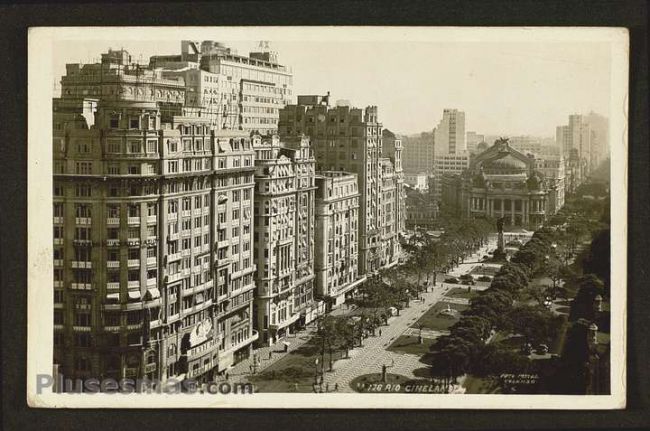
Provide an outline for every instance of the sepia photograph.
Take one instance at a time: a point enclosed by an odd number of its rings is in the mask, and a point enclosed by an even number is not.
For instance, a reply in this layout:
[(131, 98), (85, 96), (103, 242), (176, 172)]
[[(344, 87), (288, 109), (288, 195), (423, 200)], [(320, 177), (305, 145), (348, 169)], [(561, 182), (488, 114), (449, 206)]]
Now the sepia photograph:
[(616, 409), (625, 408), (626, 360), (628, 33), (623, 28), (297, 27), (42, 27), (29, 29), (28, 227), (29, 231), (27, 401), (31, 407), (404, 408), (473, 408)]

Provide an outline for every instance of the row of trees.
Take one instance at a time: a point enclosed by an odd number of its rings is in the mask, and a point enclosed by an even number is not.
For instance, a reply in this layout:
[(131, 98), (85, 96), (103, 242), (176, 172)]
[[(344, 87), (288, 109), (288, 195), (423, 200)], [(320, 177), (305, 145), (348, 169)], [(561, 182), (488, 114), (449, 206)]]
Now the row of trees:
[[(431, 348), (432, 375), (438, 378), (454, 380), (462, 374), (469, 373), (480, 376), (494, 376), (503, 373), (521, 373), (530, 371), (532, 363), (527, 357), (497, 344), (487, 344), (490, 334), (500, 331), (519, 334), (523, 336), (525, 342), (533, 345), (552, 340), (564, 323), (565, 317), (555, 315), (543, 306), (546, 297), (568, 297), (566, 283), (577, 286), (578, 292), (571, 309), (571, 320), (594, 318), (594, 301), (598, 294), (607, 295), (599, 279), (593, 275), (578, 276), (570, 267), (578, 255), (581, 243), (588, 237), (594, 238), (592, 245), (583, 262), (585, 270), (596, 273), (605, 280), (609, 279), (609, 230), (604, 228), (609, 221), (608, 201), (573, 197), (559, 214), (551, 218), (545, 227), (536, 232), (528, 243), (522, 246), (509, 262), (505, 263), (493, 279), (490, 288), (471, 300), (469, 308), (463, 312), (461, 319), (450, 328), (450, 335), (439, 338)], [(547, 276), (553, 283), (547, 291), (530, 286), (532, 278)], [(568, 354), (569, 357), (582, 357), (583, 355)], [(570, 338), (575, 338), (574, 331), (570, 331)], [(536, 299), (531, 305), (530, 298)]]
[(410, 256), (405, 268), (409, 274), (415, 277), (418, 286), (421, 286), (424, 280), (428, 285), (431, 281), (435, 287), (439, 273), (445, 273), (462, 263), (473, 252), (487, 243), (489, 236), (493, 231), (491, 222), (486, 219), (477, 219), (473, 220), (458, 220), (450, 221), (444, 232), (437, 238), (433, 238), (425, 234), (420, 237), (412, 237), (412, 242), (403, 245), (404, 250), (408, 252)]
[(522, 292), (527, 289), (532, 277), (545, 269), (554, 243), (549, 231), (543, 229), (535, 233), (531, 239), (517, 251), (510, 261), (505, 263), (495, 275), (489, 288), (470, 301), (470, 307), (464, 311), (460, 320), (450, 328), (450, 334), (439, 338), (431, 348), (432, 375), (439, 378), (454, 380), (459, 376), (468, 373), (480, 376), (498, 375), (504, 372), (527, 372), (532, 366), (528, 358), (508, 349), (486, 343), (491, 335), (498, 331), (520, 334), (526, 344), (536, 345), (548, 341), (555, 335), (563, 323), (563, 319), (557, 317), (541, 304), (531, 304), (516, 302)]

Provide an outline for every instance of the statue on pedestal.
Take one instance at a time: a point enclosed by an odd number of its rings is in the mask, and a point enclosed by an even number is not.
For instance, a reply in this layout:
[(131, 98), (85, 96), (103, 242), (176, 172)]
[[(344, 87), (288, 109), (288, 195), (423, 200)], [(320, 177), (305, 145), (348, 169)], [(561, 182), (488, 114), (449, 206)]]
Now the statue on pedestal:
[(505, 218), (501, 217), (497, 219), (496, 223), (498, 234), (497, 248), (497, 252), (499, 255), (503, 255), (504, 251), (503, 227), (504, 226)]

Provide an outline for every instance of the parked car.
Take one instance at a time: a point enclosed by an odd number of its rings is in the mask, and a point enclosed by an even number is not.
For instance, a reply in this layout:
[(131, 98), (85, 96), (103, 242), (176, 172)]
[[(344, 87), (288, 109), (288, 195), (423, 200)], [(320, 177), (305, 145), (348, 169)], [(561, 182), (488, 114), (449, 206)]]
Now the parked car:
[(445, 278), (444, 282), (449, 283), (454, 283), (456, 284), (460, 281), (457, 278), (453, 277), (448, 277), (446, 278)]
[(537, 346), (536, 353), (542, 355), (543, 355), (547, 354), (549, 349), (547, 345), (545, 344), (539, 344), (541, 345)]
[(478, 277), (477, 280), (483, 282), (490, 282), (492, 280), (491, 277), (484, 275), (482, 275)]

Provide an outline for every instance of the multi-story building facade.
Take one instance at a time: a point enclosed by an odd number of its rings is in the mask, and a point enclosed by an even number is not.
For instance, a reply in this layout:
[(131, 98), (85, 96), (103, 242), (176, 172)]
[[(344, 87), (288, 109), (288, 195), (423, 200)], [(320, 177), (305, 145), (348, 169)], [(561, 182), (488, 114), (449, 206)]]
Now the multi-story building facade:
[[(205, 380), (247, 354), (256, 335), (252, 328), (253, 261), (249, 235), (234, 235), (235, 227), (244, 232), (250, 217), (231, 218), (227, 212), (252, 206), (253, 174), (253, 154), (248, 137), (234, 133), (214, 134), (207, 119), (184, 114), (183, 107), (185, 86), (182, 80), (165, 80), (156, 72), (131, 63), (126, 51), (109, 51), (98, 65), (68, 65), (68, 75), (62, 79), (62, 98), (54, 102), (54, 361), (68, 377), (145, 377), (163, 379), (182, 376)], [(222, 248), (217, 242), (228, 239), (230, 243)]]
[(316, 227), (315, 236), (316, 250), (314, 268), (316, 279), (316, 292), (319, 297), (324, 299), (329, 309), (334, 308), (344, 303), (347, 297), (353, 293), (358, 285), (365, 281), (365, 277), (359, 275), (358, 266), (359, 199), (358, 182), (355, 174), (337, 171), (323, 171), (316, 174)]
[(429, 175), (433, 174), (434, 158), (434, 136), (432, 132), (424, 132), (418, 135), (402, 137), (403, 153), (403, 170), (408, 175), (416, 175), (422, 173)]
[(609, 156), (609, 135), (607, 118), (593, 112), (586, 116), (577, 114), (570, 115), (568, 125), (558, 126), (556, 130), (556, 143), (567, 164), (566, 175), (567, 179), (566, 184), (567, 191), (572, 192), (580, 185), (589, 174), (593, 170), (604, 160)]
[[(401, 139), (398, 139), (396, 135), (388, 129), (384, 129), (382, 133), (382, 155), (390, 161), (394, 173), (393, 177), (395, 190), (387, 199), (391, 199), (392, 203), (390, 210), (393, 214), (395, 222), (395, 235), (397, 236), (405, 230), (406, 211), (405, 206), (406, 191), (405, 190), (405, 176), (403, 166), (403, 145)], [(388, 172), (391, 170), (385, 163), (385, 167), (382, 171), (382, 177), (384, 172)]]
[(459, 175), (470, 166), (470, 153), (466, 151), (465, 152), (452, 154), (436, 154), (434, 165), (434, 177), (432, 182), (433, 190), (429, 190), (433, 195), (434, 199), (438, 202), (441, 198), (442, 190), (442, 178), (447, 175)]
[(333, 170), (349, 172), (357, 175), (360, 194), (359, 241), (359, 270), (361, 274), (377, 270), (382, 267), (380, 258), (381, 240), (382, 197), (381, 184), (382, 125), (378, 120), (378, 111), (376, 106), (370, 106), (364, 109), (352, 108), (348, 106), (330, 107), (328, 96), (298, 96), (297, 105), (289, 105), (280, 111), (279, 133), (282, 138), (305, 134), (311, 137), (311, 143), (315, 154), (317, 170)]
[(467, 151), (467, 147), (465, 129), (465, 113), (456, 109), (443, 109), (443, 116), (438, 125), (434, 130), (435, 153), (435, 157), (444, 154), (461, 154)]
[(292, 73), (290, 68), (279, 64), (277, 53), (271, 51), (266, 44), (261, 46), (262, 50), (258, 52), (252, 52), (247, 56), (237, 55), (233, 50), (218, 42), (210, 41), (199, 42), (191, 41), (181, 41), (181, 55), (163, 56), (155, 56), (150, 59), (150, 66), (163, 69), (165, 76), (178, 76), (184, 78), (186, 85), (186, 105), (209, 117), (214, 127), (229, 129), (237, 129), (264, 134), (277, 132), (278, 113), (281, 108), (290, 102), (292, 95)]
[(257, 264), (257, 291), (255, 299), (256, 326), (260, 333), (260, 344), (272, 345), (298, 327), (308, 323), (324, 310), (324, 303), (314, 301), (315, 165), (308, 139), (302, 136), (289, 138), (281, 145), (278, 135), (265, 135), (252, 138), (256, 155), (255, 192), (255, 257)]
[(541, 173), (545, 179), (548, 191), (547, 207), (546, 210), (547, 215), (554, 215), (564, 206), (565, 200), (565, 188), (566, 170), (565, 161), (562, 156), (541, 156), (535, 158), (535, 169)]
[(507, 140), (498, 140), (493, 146), (473, 159), (470, 168), (461, 175), (446, 175), (443, 179), (443, 200), (449, 209), (454, 210), (459, 217), (489, 217), (498, 218), (503, 217), (507, 225), (534, 228), (542, 224), (552, 211), (559, 209), (557, 190), (550, 189), (557, 186), (555, 179), (545, 177), (537, 168), (535, 159), (527, 156), (509, 146)]
[(438, 206), (428, 193), (423, 193), (417, 189), (407, 190), (407, 196), (405, 200), (407, 216), (406, 217), (406, 228), (413, 230), (418, 228), (431, 229), (435, 227), (438, 214)]

